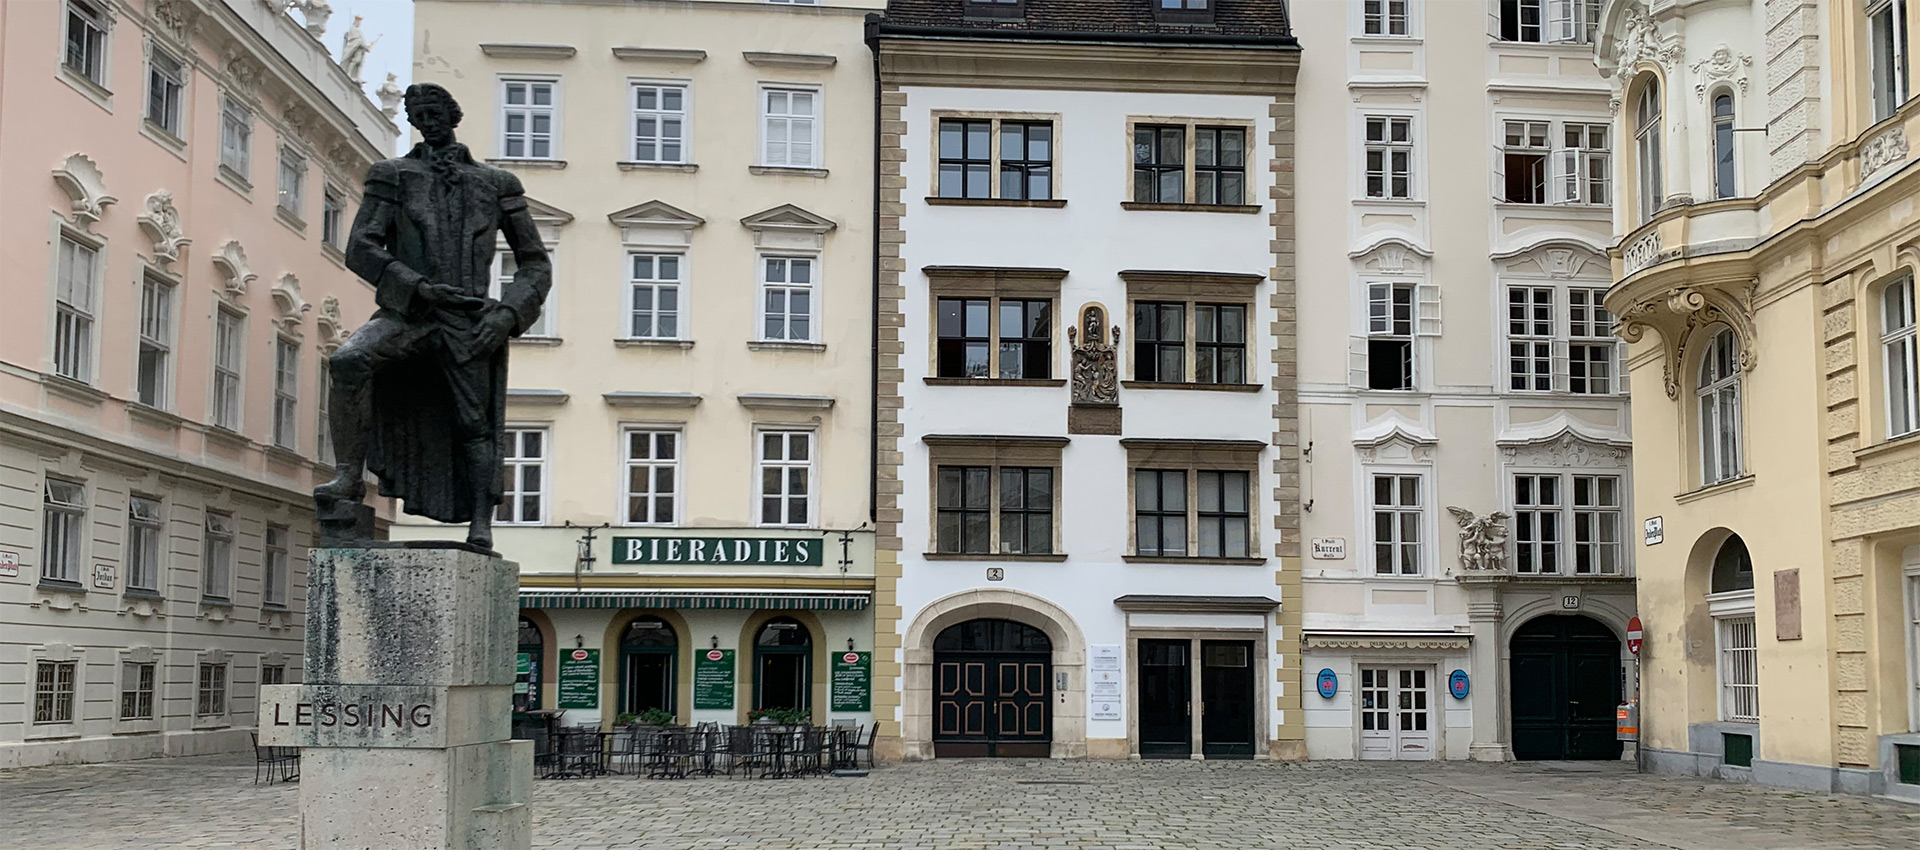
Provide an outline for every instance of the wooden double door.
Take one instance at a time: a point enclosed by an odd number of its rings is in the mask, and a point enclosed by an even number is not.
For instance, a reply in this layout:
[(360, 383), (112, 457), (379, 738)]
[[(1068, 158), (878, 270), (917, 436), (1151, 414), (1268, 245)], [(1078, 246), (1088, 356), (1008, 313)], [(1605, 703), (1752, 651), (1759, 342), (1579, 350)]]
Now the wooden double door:
[[(1141, 758), (1190, 758), (1195, 751), (1195, 712), (1199, 714), (1200, 755), (1207, 758), (1252, 758), (1255, 751), (1256, 697), (1253, 641), (1231, 640), (1140, 639), (1137, 651), (1139, 742)], [(1200, 693), (1197, 703), (1193, 698), (1196, 687)]]
[(1512, 745), (1515, 758), (1523, 760), (1618, 759), (1623, 749), (1615, 734), (1615, 712), (1624, 684), (1619, 640), (1607, 626), (1585, 616), (1555, 615), (1538, 618), (1523, 625), (1512, 638), (1510, 650)]
[(1036, 629), (1012, 621), (978, 620), (953, 626), (935, 639), (934, 748), (936, 757), (1008, 757), (1045, 758), (1051, 754), (1051, 722), (1052, 674), (1050, 641)]

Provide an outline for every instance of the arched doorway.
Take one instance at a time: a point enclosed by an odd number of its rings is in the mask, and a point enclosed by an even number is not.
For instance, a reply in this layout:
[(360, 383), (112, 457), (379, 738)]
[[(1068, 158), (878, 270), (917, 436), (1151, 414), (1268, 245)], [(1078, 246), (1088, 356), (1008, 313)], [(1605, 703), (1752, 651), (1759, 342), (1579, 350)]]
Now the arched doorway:
[(811, 634), (804, 625), (789, 617), (779, 617), (769, 621), (761, 627), (755, 638), (754, 709), (759, 710), (780, 709), (810, 710), (811, 692)]
[(934, 752), (937, 757), (1048, 757), (1051, 749), (1051, 640), (1040, 629), (1010, 620), (976, 619), (949, 626), (934, 639)]
[(533, 620), (522, 615), (518, 618), (516, 674), (513, 696), (513, 709), (520, 712), (539, 710), (541, 706), (541, 689), (544, 643), (542, 632)]
[(675, 689), (677, 638), (671, 626), (659, 617), (641, 616), (630, 622), (622, 632), (619, 647), (620, 658), (619, 713), (637, 715), (653, 709), (675, 714)]
[(1510, 641), (1510, 682), (1513, 755), (1520, 760), (1618, 759), (1623, 748), (1615, 736), (1614, 713), (1622, 691), (1619, 639), (1610, 628), (1592, 618), (1576, 615), (1543, 616), (1523, 624)]

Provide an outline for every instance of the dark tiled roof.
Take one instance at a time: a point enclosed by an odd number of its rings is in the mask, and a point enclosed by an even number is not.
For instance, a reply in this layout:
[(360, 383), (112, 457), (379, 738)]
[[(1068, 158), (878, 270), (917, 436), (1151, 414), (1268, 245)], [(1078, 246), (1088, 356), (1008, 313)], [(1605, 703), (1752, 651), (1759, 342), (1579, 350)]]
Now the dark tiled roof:
[(1292, 41), (1285, 0), (1215, 0), (1214, 21), (1205, 25), (1157, 21), (1155, 11), (1158, 0), (1025, 0), (1025, 15), (1016, 18), (968, 16), (965, 11), (966, 0), (889, 0), (881, 31), (900, 33), (933, 29), (975, 30), (988, 37), (1032, 38), (1065, 37), (1085, 38), (1105, 36), (1117, 39), (1191, 37), (1198, 41)]

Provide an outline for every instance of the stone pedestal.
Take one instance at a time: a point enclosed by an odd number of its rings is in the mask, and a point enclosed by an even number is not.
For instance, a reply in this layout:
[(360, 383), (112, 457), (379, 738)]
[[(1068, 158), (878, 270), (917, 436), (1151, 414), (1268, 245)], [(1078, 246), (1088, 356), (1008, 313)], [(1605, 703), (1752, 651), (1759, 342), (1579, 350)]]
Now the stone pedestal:
[(1469, 758), (1476, 761), (1504, 762), (1513, 760), (1511, 746), (1507, 736), (1507, 673), (1503, 659), (1501, 630), (1503, 618), (1501, 592), (1511, 578), (1504, 570), (1463, 571), (1456, 579), (1468, 595), (1468, 617), (1472, 633), (1471, 656), (1475, 686), (1473, 695), (1472, 730)]
[(455, 544), (312, 549), (304, 684), (262, 687), (259, 734), (262, 745), (301, 747), (301, 847), (305, 850), (526, 850), (531, 847), (532, 741), (509, 741), (517, 630), (517, 567), (496, 556)]

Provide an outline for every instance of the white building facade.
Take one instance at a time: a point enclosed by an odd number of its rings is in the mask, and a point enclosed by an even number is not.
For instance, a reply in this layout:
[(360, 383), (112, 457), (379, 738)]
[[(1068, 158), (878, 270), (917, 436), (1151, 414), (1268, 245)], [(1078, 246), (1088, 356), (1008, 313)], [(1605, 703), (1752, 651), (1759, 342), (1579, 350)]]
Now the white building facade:
[[(1485, 16), (1462, 14), (1463, 4), (1370, 0), (1366, 2), (1295, 4), (1296, 31), (1326, 72), (1303, 78), (1299, 104), (1303, 133), (1298, 160), (1325, 165), (1301, 173), (1298, 194), (1319, 214), (1300, 220), (1302, 288), (1300, 388), (1305, 599), (1303, 684), (1309, 754), (1316, 759), (1616, 758), (1615, 705), (1633, 690), (1625, 631), (1633, 609), (1628, 418), (1621, 355), (1601, 300), (1609, 281), (1613, 151), (1608, 86), (1592, 63), (1597, 1), (1487, 0)], [(1459, 523), (1495, 515), (1492, 569), (1470, 569)]]

